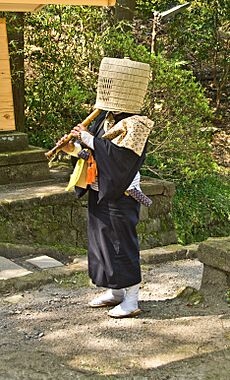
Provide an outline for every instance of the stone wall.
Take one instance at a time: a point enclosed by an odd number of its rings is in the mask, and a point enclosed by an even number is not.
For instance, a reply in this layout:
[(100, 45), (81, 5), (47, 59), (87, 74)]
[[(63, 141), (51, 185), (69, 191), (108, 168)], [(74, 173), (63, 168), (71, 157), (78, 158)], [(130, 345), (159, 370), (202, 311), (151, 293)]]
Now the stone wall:
[[(44, 184), (12, 188), (1, 186), (0, 199), (0, 242), (28, 244), (54, 245), (58, 244), (82, 247), (85, 248), (87, 245), (86, 226), (87, 220), (87, 196), (78, 201), (73, 193), (64, 192), (65, 184), (61, 183), (57, 184)], [(173, 183), (157, 180), (144, 180), (142, 183), (142, 190), (154, 201), (150, 208), (142, 207), (138, 228), (138, 232), (141, 248), (145, 249), (157, 246), (171, 244), (177, 241), (176, 235), (171, 213), (172, 203), (172, 197), (175, 191), (175, 187)]]

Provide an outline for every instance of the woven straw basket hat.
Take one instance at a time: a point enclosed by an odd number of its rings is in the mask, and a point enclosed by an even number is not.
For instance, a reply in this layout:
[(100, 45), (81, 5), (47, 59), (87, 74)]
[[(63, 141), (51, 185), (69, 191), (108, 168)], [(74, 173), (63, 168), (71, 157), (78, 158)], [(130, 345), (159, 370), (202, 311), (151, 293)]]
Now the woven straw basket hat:
[(150, 66), (147, 64), (130, 60), (128, 57), (123, 59), (103, 57), (99, 70), (99, 73), (96, 102), (95, 107), (103, 110), (124, 112), (133, 113), (140, 113), (146, 92), (150, 76)]

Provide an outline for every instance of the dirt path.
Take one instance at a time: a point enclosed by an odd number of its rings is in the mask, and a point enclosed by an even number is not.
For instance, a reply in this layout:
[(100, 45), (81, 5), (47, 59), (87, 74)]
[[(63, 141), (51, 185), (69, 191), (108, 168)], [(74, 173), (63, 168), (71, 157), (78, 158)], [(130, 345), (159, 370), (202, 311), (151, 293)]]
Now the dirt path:
[(0, 380), (6, 380), (93, 379), (110, 379), (197, 380), (230, 380), (230, 308), (222, 302), (216, 304), (191, 306), (184, 301), (174, 297), (179, 288), (188, 285), (199, 288), (203, 266), (196, 260), (186, 260), (178, 262), (144, 268), (144, 277), (141, 293), (140, 305), (143, 312), (140, 316), (134, 319), (115, 320), (108, 317), (106, 309), (88, 309), (87, 302), (100, 291), (91, 286), (79, 288), (77, 286), (88, 282), (85, 276), (47, 286), (41, 289), (0, 298)]

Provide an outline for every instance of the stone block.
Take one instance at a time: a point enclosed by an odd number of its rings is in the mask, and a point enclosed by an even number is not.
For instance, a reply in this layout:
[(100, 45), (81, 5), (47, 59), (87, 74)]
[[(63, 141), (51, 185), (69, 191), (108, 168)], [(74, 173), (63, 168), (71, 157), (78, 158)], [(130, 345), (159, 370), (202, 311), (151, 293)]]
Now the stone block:
[(142, 180), (141, 183), (141, 187), (143, 192), (148, 196), (162, 195), (164, 191), (164, 186), (162, 182), (154, 179), (149, 180), (151, 181), (147, 180), (148, 181)]
[(146, 220), (145, 231), (145, 233), (150, 234), (153, 232), (159, 232), (161, 228), (161, 220), (158, 218), (153, 218), (155, 219), (150, 219)]
[(86, 230), (87, 226), (87, 216), (88, 212), (86, 207), (82, 207), (82, 206), (80, 203), (79, 206), (72, 207), (72, 216), (71, 220), (72, 226), (73, 226), (78, 230)]
[(207, 265), (204, 265), (202, 283), (201, 287), (208, 287), (206, 288), (215, 287), (213, 288), (217, 287), (226, 288), (227, 286), (227, 278), (226, 274), (222, 271)]
[(0, 257), (0, 280), (6, 280), (12, 278), (24, 276), (33, 273), (26, 269), (16, 264), (10, 260), (4, 257)]
[(42, 255), (44, 256), (39, 256), (31, 259), (27, 259), (26, 261), (34, 266), (39, 268), (40, 269), (45, 269), (49, 268), (60, 267), (64, 265), (59, 261), (53, 258), (46, 255)]
[(224, 300), (224, 296), (230, 285), (230, 277), (227, 273), (223, 271), (207, 265), (204, 265), (202, 280), (200, 291), (205, 295), (205, 298), (210, 299), (210, 302), (218, 302), (218, 303)]
[(197, 255), (198, 259), (204, 264), (218, 269), (230, 273), (230, 238), (228, 237), (225, 237), (221, 238), (211, 238), (206, 241), (201, 243), (198, 248)]
[(175, 192), (175, 184), (171, 182), (167, 181), (160, 180), (153, 178), (146, 177), (142, 177), (141, 180), (141, 186), (144, 193), (149, 196), (162, 195), (172, 197)]
[(141, 263), (148, 264), (153, 264), (170, 261), (185, 259), (186, 257), (186, 249), (181, 245), (168, 245), (170, 246), (163, 247), (159, 247), (151, 249), (141, 251)]
[(6, 152), (10, 152), (23, 150), (27, 148), (28, 150), (28, 137), (26, 133), (23, 133), (14, 131), (12, 132), (0, 132), (0, 153)]
[(140, 234), (138, 233), (139, 242), (140, 246), (140, 249), (145, 250), (150, 248), (151, 247), (157, 247), (162, 245), (162, 244), (159, 237), (155, 234), (152, 233), (151, 235)]
[(169, 245), (173, 243), (177, 243), (177, 238), (175, 230), (172, 229), (172, 230), (165, 231), (161, 232), (160, 230), (159, 234), (159, 238), (161, 242), (161, 245)]
[(162, 214), (167, 214), (171, 212), (172, 210), (172, 203), (171, 198), (163, 195), (155, 195), (154, 198), (153, 203), (149, 209), (149, 217), (152, 218), (153, 218)]
[(55, 205), (53, 208), (53, 216), (54, 220), (55, 220), (61, 223), (71, 223), (72, 212), (72, 208), (71, 205), (67, 204), (60, 207), (60, 205)]

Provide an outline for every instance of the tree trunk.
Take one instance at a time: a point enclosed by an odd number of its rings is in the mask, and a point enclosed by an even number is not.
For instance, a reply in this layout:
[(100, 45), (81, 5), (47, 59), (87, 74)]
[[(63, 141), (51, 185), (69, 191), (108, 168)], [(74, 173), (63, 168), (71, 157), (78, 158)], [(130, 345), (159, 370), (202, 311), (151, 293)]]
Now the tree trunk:
[(17, 131), (24, 132), (25, 127), (24, 104), (24, 13), (17, 12), (11, 15), (10, 20), (8, 18), (8, 35), (10, 56), (11, 72), (12, 79), (13, 97), (14, 102), (15, 122)]
[(133, 20), (136, 3), (136, 0), (118, 0), (117, 3), (115, 10), (115, 17), (117, 21), (126, 20), (131, 21)]

